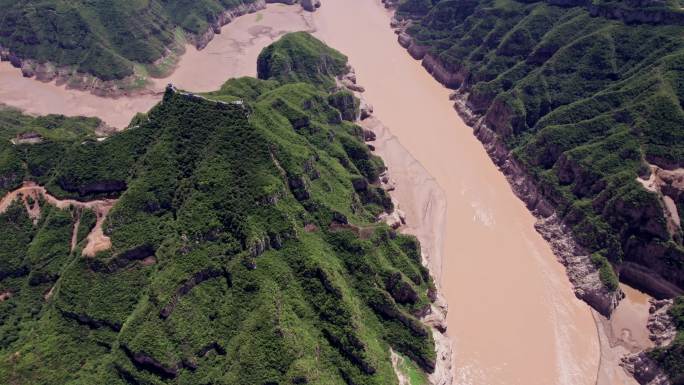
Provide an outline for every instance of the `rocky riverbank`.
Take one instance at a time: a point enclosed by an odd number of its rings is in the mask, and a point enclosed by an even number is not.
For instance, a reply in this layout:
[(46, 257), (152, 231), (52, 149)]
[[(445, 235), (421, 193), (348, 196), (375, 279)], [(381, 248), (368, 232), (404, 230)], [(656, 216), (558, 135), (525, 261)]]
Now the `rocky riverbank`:
[[(650, 333), (649, 337), (656, 347), (666, 347), (672, 343), (676, 335), (676, 328), (673, 319), (668, 313), (673, 304), (673, 300), (668, 299), (664, 300), (650, 300), (649, 317), (647, 327)], [(622, 358), (620, 365), (633, 375), (636, 380), (642, 385), (667, 385), (671, 384), (667, 376), (654, 360), (649, 357), (647, 351), (640, 352), (628, 355)]]
[[(27, 78), (32, 78), (47, 83), (54, 82), (59, 86), (64, 85), (67, 89), (85, 91), (97, 96), (115, 98), (157, 94), (156, 86), (148, 77), (166, 77), (173, 73), (181, 57), (187, 49), (181, 44), (177, 42), (173, 46), (169, 46), (163, 56), (148, 66), (154, 69), (151, 74), (133, 74), (122, 79), (104, 80), (87, 73), (80, 72), (72, 67), (60, 67), (48, 62), (40, 62), (32, 59), (22, 58), (0, 45), (0, 61), (8, 62), (14, 67), (20, 69), (23, 76)], [(222, 27), (232, 22), (238, 17), (264, 10), (268, 3), (280, 3), (290, 5), (299, 3), (304, 10), (314, 12), (320, 5), (320, 0), (258, 0), (249, 4), (242, 4), (236, 7), (225, 10), (212, 22), (207, 30), (199, 34), (185, 33), (185, 40), (199, 50), (203, 50), (217, 35), (221, 33)]]
[(0, 61), (8, 62), (14, 67), (20, 69), (23, 77), (30, 78), (47, 83), (54, 82), (59, 86), (65, 85), (67, 89), (86, 91), (101, 97), (116, 97), (142, 95), (153, 93), (145, 88), (146, 81), (137, 75), (131, 75), (122, 79), (110, 80), (102, 80), (92, 75), (80, 72), (72, 67), (60, 67), (48, 62), (42, 63), (32, 59), (21, 58), (13, 53), (7, 48), (0, 46)]
[(188, 41), (200, 50), (206, 47), (210, 41), (214, 38), (216, 34), (220, 34), (223, 26), (228, 24), (236, 18), (247, 14), (254, 13), (265, 8), (268, 1), (269, 2), (273, 2), (275, 1), (258, 0), (249, 4), (240, 4), (239, 6), (225, 10), (221, 13), (205, 32), (200, 34), (187, 36)]
[[(555, 204), (548, 199), (522, 164), (515, 158), (497, 132), (509, 121), (511, 114), (503, 105), (497, 107), (496, 101), (487, 114), (480, 113), (479, 102), (487, 95), (470, 95), (467, 84), (468, 74), (464, 69), (448, 68), (425, 47), (414, 43), (405, 30), (412, 21), (393, 19), (391, 24), (398, 36), (398, 42), (415, 60), (421, 60), (422, 65), (435, 79), (446, 87), (456, 90), (450, 97), (454, 102), (454, 107), (462, 118), (473, 130), (476, 137), (483, 145), (492, 160), (506, 176), (513, 191), (537, 218), (536, 229), (549, 243), (558, 259), (565, 267), (576, 296), (584, 301), (608, 319), (625, 295), (620, 289), (612, 290), (601, 279), (599, 269), (592, 260), (588, 251), (579, 244), (572, 232), (555, 211)], [(648, 355), (649, 348), (644, 347), (641, 351), (624, 356), (618, 354), (608, 365), (617, 367), (618, 363), (641, 384), (662, 385), (670, 383), (665, 374)], [(671, 300), (661, 301), (653, 300), (648, 325), (651, 340), (658, 346), (665, 346), (672, 341), (675, 330), (667, 311), (671, 305)], [(637, 286), (650, 292), (656, 292), (663, 296), (676, 296), (679, 292), (675, 285), (657, 283), (651, 278), (649, 287)], [(644, 267), (631, 263), (622, 265), (621, 276), (627, 283), (628, 278), (636, 275), (649, 277), (653, 275)], [(392, 1), (382, 0), (389, 9), (393, 7)], [(597, 321), (600, 333), (604, 333), (602, 322)], [(602, 350), (613, 348), (602, 341)], [(672, 222), (678, 222), (679, 218), (672, 214)], [(598, 380), (606, 378), (601, 374), (605, 369), (601, 369)], [(515, 127), (514, 120), (511, 125)]]
[(513, 191), (527, 206), (538, 219), (536, 229), (549, 243), (560, 262), (564, 265), (577, 297), (583, 300), (607, 318), (625, 295), (619, 289), (611, 290), (601, 281), (598, 267), (591, 261), (590, 253), (580, 246), (569, 229), (564, 225), (555, 212), (553, 204), (548, 201), (521, 164), (513, 157), (510, 151), (494, 130), (490, 129), (492, 114), (482, 115), (474, 112), (472, 107), (468, 102), (468, 92), (461, 87), (466, 75), (459, 71), (450, 71), (433, 56), (427, 52), (427, 48), (414, 43), (405, 30), (409, 23), (403, 21), (393, 20), (392, 25), (398, 35), (398, 42), (417, 60), (422, 60), (423, 67), (439, 82), (449, 88), (460, 88), (450, 96), (454, 102), (454, 107), (461, 117), (473, 130), (475, 135), (484, 146), (491, 159), (507, 177)]
[[(420, 242), (423, 264), (429, 268), (437, 288), (435, 292), (429, 293), (432, 303), (429, 310), (420, 319), (432, 329), (437, 356), (435, 370), (427, 377), (432, 385), (451, 385), (453, 381), (452, 358), (453, 354), (451, 340), (447, 333), (447, 322), (448, 306), (446, 301), (439, 292), (441, 257), (441, 237), (437, 236), (443, 229), (445, 199), (441, 190), (433, 179), (380, 121), (373, 116), (373, 106), (363, 98), (364, 87), (358, 84), (353, 68), (349, 68), (349, 72), (338, 79), (338, 86), (355, 94), (361, 100), (356, 121), (364, 130), (364, 137), (372, 151), (381, 156), (387, 167), (386, 171), (380, 178), (383, 187), (391, 196), (395, 209), (392, 213), (381, 215), (378, 220), (383, 221), (395, 229), (416, 236)], [(410, 201), (396, 192), (397, 188), (404, 190), (412, 190)], [(413, 170), (409, 172), (393, 173), (395, 169)]]

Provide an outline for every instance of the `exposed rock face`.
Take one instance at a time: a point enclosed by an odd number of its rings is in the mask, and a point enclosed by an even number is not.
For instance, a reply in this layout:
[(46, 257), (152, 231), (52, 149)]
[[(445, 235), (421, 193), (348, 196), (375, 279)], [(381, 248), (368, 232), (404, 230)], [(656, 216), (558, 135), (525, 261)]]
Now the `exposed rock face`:
[(432, 332), (435, 342), (437, 355), (434, 373), (429, 375), (430, 383), (434, 385), (449, 385), (453, 384), (452, 353), (453, 349), (451, 344), (451, 340), (446, 334), (447, 330), (446, 317), (448, 310), (447, 303), (441, 295), (436, 294), (436, 298), (430, 309), (430, 312), (422, 319), (424, 323), (432, 328)]
[(349, 90), (349, 91), (361, 93), (365, 92), (365, 88), (357, 84), (356, 76), (353, 68), (349, 67), (347, 72), (342, 75), (338, 77), (338, 83), (343, 87)]
[(670, 382), (664, 373), (653, 360), (649, 358), (644, 352), (627, 356), (623, 358), (621, 365), (626, 371), (633, 375), (639, 384), (644, 385), (670, 385)]
[(91, 317), (85, 314), (81, 314), (65, 311), (60, 312), (66, 317), (72, 319), (81, 324), (87, 326), (92, 329), (97, 329), (107, 327), (115, 331), (119, 331), (121, 328), (121, 324), (111, 322), (106, 320), (99, 320)]
[(437, 80), (448, 88), (456, 89), (462, 85), (465, 80), (465, 74), (460, 71), (449, 70), (437, 59), (431, 53), (425, 53), (422, 63), (423, 67)]
[(112, 273), (128, 266), (135, 261), (143, 261), (147, 259), (147, 265), (154, 261), (147, 258), (154, 258), (155, 250), (152, 246), (145, 244), (122, 253), (105, 262), (100, 259), (88, 259), (87, 262), (90, 268), (94, 271)]
[[(668, 313), (673, 304), (673, 300), (658, 300), (650, 299), (651, 305), (649, 311), (650, 315), (648, 320), (647, 327), (650, 333), (649, 338), (655, 343), (656, 347), (664, 347), (670, 344), (674, 340), (676, 333), (676, 328), (672, 318)], [(633, 375), (638, 382), (642, 385), (670, 385), (671, 383), (667, 376), (654, 360), (649, 357), (646, 350), (638, 353), (629, 355), (624, 357), (620, 365)]]
[(33, 132), (25, 132), (27, 133), (18, 134), (13, 140), (12, 138), (12, 143), (16, 145), (25, 144), (38, 144), (43, 142), (43, 137), (39, 133)]
[[(451, 385), (453, 381), (452, 358), (453, 351), (451, 340), (447, 334), (447, 324), (446, 319), (448, 308), (446, 301), (436, 290), (429, 290), (428, 296), (432, 302), (431, 306), (419, 315), (422, 323), (430, 329), (435, 343), (435, 349), (437, 354), (435, 362), (421, 362), (418, 357), (411, 357), (429, 373), (429, 380), (431, 385)], [(361, 94), (365, 89), (356, 84), (356, 78), (353, 68), (349, 67), (346, 73), (338, 79), (338, 84), (354, 93), (361, 100), (359, 121), (372, 116), (373, 109), (364, 99)], [(398, 302), (413, 302), (415, 294), (409, 286), (402, 284), (399, 277), (392, 277), (386, 284), (393, 298)], [(384, 222), (397, 231), (406, 224), (406, 214), (397, 208), (381, 213), (376, 220)], [(387, 169), (379, 176), (378, 181), (382, 189), (388, 192), (395, 190), (396, 186)], [(353, 181), (353, 186), (356, 191), (365, 191), (370, 187), (366, 179)], [(363, 130), (364, 141), (376, 141), (376, 133), (370, 130)], [(337, 222), (347, 224), (346, 216), (335, 220)], [(418, 325), (412, 325), (413, 331), (420, 331), (422, 327)], [(399, 206), (392, 197), (392, 207)], [(382, 309), (393, 315), (393, 309)], [(427, 266), (428, 262), (424, 259), (423, 263)], [(405, 380), (400, 375), (400, 382)], [(421, 253), (422, 257), (426, 257), (425, 253)], [(401, 322), (409, 322), (408, 318)], [(387, 5), (388, 0), (382, 0)]]
[(138, 367), (156, 374), (163, 378), (168, 379), (174, 378), (178, 375), (179, 365), (177, 364), (169, 367), (162, 364), (152, 357), (142, 352), (132, 352), (126, 345), (122, 345), (123, 350)]
[(669, 311), (673, 305), (673, 300), (669, 299), (663, 300), (657, 300), (653, 299), (649, 301), (651, 305), (649, 309), (650, 314), (647, 325), (650, 334), (649, 338), (659, 347), (669, 345), (674, 339), (677, 333), (676, 326)]
[[(476, 136), (484, 145), (491, 158), (507, 177), (516, 194), (539, 219), (537, 229), (551, 244), (560, 261), (566, 266), (577, 296), (608, 317), (623, 295), (619, 290), (615, 292), (603, 288), (597, 269), (590, 260), (588, 251), (583, 249), (571, 233), (571, 223), (564, 223), (568, 218), (554, 214), (555, 209), (561, 200), (538, 183), (522, 163), (515, 159), (505, 144), (506, 138), (518, 133), (525, 127), (524, 115), (519, 114), (506, 100), (481, 90), (474, 92), (469, 87), (477, 80), (465, 68), (450, 68), (425, 47), (416, 42), (405, 30), (411, 22), (394, 18), (392, 24), (398, 36), (398, 41), (416, 60), (422, 60), (422, 65), (432, 76), (446, 87), (459, 90), (450, 95), (455, 102), (455, 108), (467, 124), (473, 128)], [(678, 287), (681, 277), (673, 276), (676, 272), (661, 261), (680, 259), (678, 251), (666, 242), (668, 230), (673, 238), (681, 243), (682, 233), (678, 205), (684, 203), (684, 187), (684, 174), (676, 169), (659, 173), (662, 204), (634, 206), (632, 202), (624, 202), (617, 199), (604, 209), (629, 218), (635, 232), (653, 235), (654, 243), (625, 245), (625, 261), (632, 261), (619, 271), (621, 279), (645, 282), (637, 287), (659, 297), (670, 297), (683, 291)], [(605, 189), (598, 178), (581, 167), (575, 159), (564, 158), (559, 154), (548, 158), (558, 159), (558, 178), (573, 183), (573, 192), (579, 196)], [(542, 60), (555, 52), (552, 46), (548, 52), (534, 52), (528, 60)], [(660, 219), (664, 211), (668, 218), (667, 229)], [(567, 2), (559, 0), (569, 6), (577, 5), (572, 1)], [(638, 277), (650, 278), (642, 280)]]
[(199, 35), (189, 36), (188, 40), (199, 49), (205, 48), (209, 42), (213, 39), (215, 35), (221, 33), (221, 27), (231, 22), (236, 18), (243, 15), (256, 12), (265, 8), (267, 3), (266, 0), (258, 0), (253, 3), (247, 4), (241, 4), (236, 7), (226, 10), (220, 14), (207, 31)]
[(0, 293), (0, 302), (2, 302), (11, 298), (13, 294), (9, 291), (4, 292)]
[(229, 273), (222, 270), (210, 268), (203, 270), (196, 273), (178, 288), (172, 298), (166, 306), (164, 306), (160, 312), (160, 318), (165, 319), (169, 317), (175, 308), (179, 300), (184, 296), (190, 292), (193, 288), (201, 283), (211, 279), (220, 277), (222, 276), (226, 278), (226, 279), (230, 286), (230, 277)]
[[(683, 294), (680, 288), (664, 279), (662, 276), (643, 266), (634, 262), (623, 262), (619, 268), (619, 275), (621, 280), (629, 285), (641, 290), (650, 292), (655, 298), (670, 298)], [(661, 255), (661, 251), (651, 249), (649, 257)]]
[(300, 0), (301, 4), (303, 8), (304, 9), (310, 12), (317, 10), (315, 9), (321, 6), (320, 0)]
[(562, 264), (566, 267), (566, 272), (572, 284), (576, 296), (586, 302), (604, 316), (609, 317), (612, 312), (618, 305), (624, 294), (621, 290), (612, 291), (605, 287), (600, 278), (598, 269), (591, 261), (589, 253), (578, 245), (569, 231), (561, 222), (555, 213), (545, 218), (540, 212), (534, 212), (538, 219), (535, 228), (551, 246), (554, 253)]
[(58, 67), (49, 62), (41, 63), (33, 59), (21, 58), (14, 54), (9, 52), (9, 50), (0, 46), (0, 61), (8, 61), (15, 67), (21, 70), (23, 76), (46, 82), (56, 81), (57, 85), (66, 85), (67, 88), (88, 91), (95, 95), (106, 97), (128, 96), (147, 93), (148, 91), (134, 87), (138, 79), (134, 74), (122, 79), (105, 81), (97, 78), (92, 75), (79, 72), (70, 67)]
[(646, 178), (636, 178), (644, 187), (644, 188), (657, 194), (662, 202), (664, 216), (667, 222), (667, 230), (672, 237), (682, 243), (682, 234), (681, 219), (679, 215), (679, 208), (684, 202), (684, 169), (680, 168), (674, 169), (668, 169), (662, 168), (656, 165), (650, 165), (650, 175)]
[(77, 192), (81, 196), (86, 196), (92, 194), (116, 194), (126, 190), (127, 186), (124, 181), (114, 180), (106, 180), (80, 185), (76, 185), (69, 181), (61, 180), (59, 182), (61, 188), (70, 192)]
[(266, 0), (266, 3), (280, 3), (289, 5), (293, 5), (299, 1), (302, 7), (302, 8), (309, 12), (313, 12), (322, 5), (321, 4), (320, 0)]
[(621, 290), (611, 291), (600, 280), (598, 269), (590, 260), (589, 253), (580, 246), (575, 240), (569, 229), (562, 223), (556, 214), (554, 207), (544, 196), (538, 187), (524, 169), (512, 156), (498, 134), (489, 127), (486, 117), (478, 116), (466, 104), (467, 94), (456, 93), (454, 99), (456, 100), (455, 107), (466, 123), (473, 127), (476, 136), (483, 144), (491, 158), (506, 176), (515, 194), (524, 201), (528, 208), (538, 219), (535, 228), (550, 244), (559, 261), (565, 266), (576, 296), (586, 302), (600, 313), (608, 318), (624, 295)]

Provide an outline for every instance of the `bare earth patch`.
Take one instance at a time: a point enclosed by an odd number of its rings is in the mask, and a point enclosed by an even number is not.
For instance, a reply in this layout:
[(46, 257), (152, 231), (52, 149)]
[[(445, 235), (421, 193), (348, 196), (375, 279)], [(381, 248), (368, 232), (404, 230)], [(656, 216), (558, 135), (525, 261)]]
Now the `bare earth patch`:
[[(97, 217), (97, 222), (87, 237), (87, 243), (83, 251), (82, 255), (90, 257), (94, 257), (98, 252), (106, 250), (111, 247), (111, 239), (104, 234), (102, 227), (104, 221), (109, 211), (117, 201), (113, 199), (96, 200), (84, 202), (68, 199), (61, 200), (49, 194), (45, 188), (33, 182), (27, 181), (19, 188), (6, 194), (0, 201), (0, 214), (5, 212), (13, 202), (19, 199), (23, 202), (29, 216), (36, 224), (41, 214), (41, 209), (39, 203), (42, 197), (46, 203), (61, 209), (68, 209), (72, 207), (82, 209), (89, 209), (94, 211)], [(72, 251), (75, 246), (73, 241), (77, 236), (75, 228), (72, 238)], [(77, 220), (76, 228), (79, 226)]]

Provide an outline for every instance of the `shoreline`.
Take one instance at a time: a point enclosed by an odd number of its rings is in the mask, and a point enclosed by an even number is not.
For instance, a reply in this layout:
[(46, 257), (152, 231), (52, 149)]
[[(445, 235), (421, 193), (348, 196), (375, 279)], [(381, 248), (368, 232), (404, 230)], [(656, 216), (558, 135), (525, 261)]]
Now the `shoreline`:
[[(151, 76), (141, 85), (137, 84), (141, 79), (135, 73), (124, 78), (111, 80), (103, 80), (93, 75), (75, 70), (68, 66), (58, 66), (51, 62), (41, 63), (31, 58), (21, 58), (7, 48), (0, 45), (0, 62), (8, 62), (15, 68), (20, 70), (23, 77), (33, 79), (45, 83), (53, 83), (58, 86), (64, 85), (66, 89), (87, 92), (99, 97), (110, 98), (132, 97), (158, 94), (157, 86), (159, 82), (172, 77), (182, 56), (186, 54), (185, 47), (170, 46), (165, 48), (167, 52), (153, 63), (137, 63), (143, 65), (152, 65), (165, 61), (176, 50), (181, 49), (170, 70), (163, 77), (155, 77)], [(242, 4), (222, 11), (215, 22), (209, 24), (206, 31), (198, 35), (187, 33), (185, 35), (186, 40), (198, 50), (204, 49), (221, 31), (222, 27), (229, 24), (238, 17), (257, 12), (266, 8), (269, 1), (265, 0), (258, 0), (249, 4)]]
[[(431, 385), (452, 385), (455, 377), (453, 365), (453, 347), (447, 324), (448, 303), (441, 293), (441, 286), (443, 255), (443, 242), (445, 230), (447, 201), (444, 192), (437, 182), (422, 165), (400, 142), (398, 138), (377, 118), (373, 114), (373, 107), (364, 97), (365, 88), (357, 83), (354, 69), (349, 65), (349, 71), (338, 78), (338, 87), (354, 94), (360, 101), (360, 110), (355, 122), (366, 132), (373, 133), (364, 136), (372, 152), (383, 160), (386, 170), (380, 177), (381, 185), (389, 194), (394, 205), (393, 212), (382, 215), (378, 219), (404, 234), (415, 236), (420, 243), (422, 264), (428, 269), (435, 285), (435, 292), (431, 296), (431, 304), (429, 312), (420, 318), (421, 322), (431, 329), (435, 343), (436, 359), (435, 372), (426, 374)], [(406, 382), (397, 367), (397, 355), (391, 350), (395, 371), (402, 385)]]
[(428, 375), (431, 385), (451, 385), (455, 376), (452, 365), (453, 359), (453, 347), (446, 320), (448, 312), (448, 305), (441, 293), (441, 285), (443, 257), (442, 253), (446, 216), (446, 199), (442, 189), (428, 172), (408, 151), (383, 123), (372, 115), (356, 123), (362, 127), (373, 132), (377, 136), (373, 142), (374, 153), (382, 158), (387, 168), (386, 176), (389, 180), (389, 193), (395, 205), (395, 210), (399, 215), (398, 230), (403, 233), (415, 236), (420, 241), (423, 264), (428, 268), (436, 286), (436, 297), (431, 306), (431, 311), (420, 320), (432, 329), (437, 357), (436, 371)]
[(120, 130), (127, 126), (136, 113), (145, 113), (160, 101), (167, 83), (172, 83), (178, 87), (196, 92), (214, 91), (230, 78), (244, 76), (256, 76), (256, 59), (261, 49), (285, 33), (303, 30), (311, 30), (312, 13), (305, 11), (300, 5), (269, 4), (256, 15), (248, 14), (234, 19), (222, 28), (222, 33), (216, 36), (206, 48), (200, 51), (190, 44), (185, 45), (185, 51), (169, 76), (158, 79), (150, 79), (149, 89), (132, 95), (108, 96), (99, 96), (87, 91), (71, 88), (54, 80), (48, 82), (22, 76), (22, 72), (7, 61), (0, 62), (0, 103), (20, 110), (29, 115), (59, 114), (69, 116), (96, 116), (109, 126)]
[[(576, 296), (589, 306), (594, 320), (599, 341), (600, 352), (595, 384), (599, 385), (637, 383), (642, 383), (644, 372), (655, 372), (653, 384), (664, 385), (669, 384), (660, 370), (651, 359), (645, 358), (645, 353), (652, 348), (661, 344), (640, 344), (628, 349), (623, 340), (615, 336), (616, 330), (611, 316), (625, 300), (626, 295), (622, 289), (623, 282), (615, 292), (608, 291), (600, 281), (597, 268), (591, 261), (587, 252), (575, 239), (573, 234), (557, 216), (554, 207), (543, 195), (495, 132), (488, 127), (485, 116), (476, 113), (467, 105), (468, 93), (463, 91), (463, 74), (446, 70), (437, 59), (431, 56), (424, 47), (418, 46), (405, 31), (407, 24), (394, 18), (395, 4), (387, 0), (381, 0), (386, 8), (392, 10), (391, 27), (398, 36), (397, 41), (413, 59), (421, 62), (423, 68), (439, 83), (448, 88), (456, 90), (449, 96), (454, 103), (454, 109), (480, 142), (492, 161), (507, 179), (513, 193), (522, 201), (537, 220), (534, 227), (550, 245), (556, 258), (564, 267), (573, 287)], [(637, 327), (643, 331), (650, 331), (649, 338), (653, 340), (663, 337), (649, 328), (654, 315), (646, 311), (642, 316), (646, 316), (648, 321)], [(631, 338), (632, 329), (622, 329), (621, 332)], [(653, 305), (654, 299), (642, 292)]]
[[(407, 183), (398, 183), (396, 190), (390, 193), (399, 203), (397, 208), (406, 212), (407, 222), (402, 231), (410, 232), (422, 240), (419, 235), (412, 232), (415, 228), (423, 228), (428, 238), (441, 232), (440, 239), (432, 239), (420, 244), (424, 259), (430, 267), (430, 271), (435, 279), (436, 284), (440, 286), (442, 275), (442, 245), (438, 246), (439, 252), (435, 252), (435, 244), (440, 244), (444, 242), (443, 236), (445, 225), (436, 225), (440, 220), (431, 219), (427, 212), (440, 214), (445, 221), (446, 202), (440, 202), (437, 195), (428, 197), (422, 196), (418, 199), (405, 197), (419, 196), (427, 183), (433, 183), (439, 188), (436, 181), (418, 161), (399, 143), (398, 138), (383, 126), (375, 129), (387, 131), (387, 137), (378, 134), (376, 150), (379, 156), (381, 151), (388, 151), (382, 157), (389, 167), (388, 157), (395, 156), (402, 161), (407, 161), (407, 163), (395, 163), (401, 165), (390, 168), (390, 177), (396, 181), (405, 180)], [(421, 168), (427, 177), (422, 179), (417, 176), (420, 172)], [(371, 119), (367, 119), (361, 125), (373, 123)], [(431, 226), (426, 226), (423, 222), (433, 222)], [(378, 145), (384, 137), (383, 146)], [(424, 227), (438, 230), (432, 232)], [(406, 153), (400, 156), (402, 150)], [(426, 253), (424, 249), (431, 250)], [(440, 204), (445, 205), (442, 209)], [(404, 206), (408, 202), (409, 206)], [(428, 245), (431, 241), (433, 245)], [(456, 369), (452, 366), (451, 370)]]

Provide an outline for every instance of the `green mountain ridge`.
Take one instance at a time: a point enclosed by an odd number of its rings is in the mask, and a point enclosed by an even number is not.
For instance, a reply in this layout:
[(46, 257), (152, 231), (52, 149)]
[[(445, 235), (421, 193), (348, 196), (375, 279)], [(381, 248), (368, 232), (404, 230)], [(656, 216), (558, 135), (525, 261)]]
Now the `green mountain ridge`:
[[(71, 234), (77, 218), (83, 231), (93, 227), (94, 217), (89, 211), (60, 210), (41, 202), (41, 218), (33, 224), (22, 205), (14, 203), (0, 218), (0, 297), (0, 384), (398, 384), (390, 359), (390, 348), (411, 358), (409, 366), (422, 368), (417, 373), (433, 371), (436, 357), (431, 332), (419, 319), (429, 308), (435, 285), (422, 263), (418, 241), (375, 221), (377, 214), (394, 207), (376, 179), (385, 168), (381, 160), (369, 152), (361, 128), (342, 118), (350, 107), (355, 114), (358, 104), (329, 87), (333, 77), (345, 71), (347, 58), (307, 35), (300, 33), (287, 35), (263, 52), (259, 62), (266, 79), (241, 78), (228, 81), (219, 91), (197, 96), (168, 88), (162, 102), (146, 114), (136, 117), (129, 128), (102, 141), (93, 140), (97, 119), (26, 116), (12, 110), (0, 110), (0, 192), (7, 193), (28, 179), (45, 186), (52, 195), (86, 201), (104, 197), (118, 199), (103, 224), (113, 246), (91, 258), (80, 255), (86, 241), (79, 235), (76, 250), (70, 251)], [(8, 139), (40, 135), (38, 144), (14, 144)], [(292, 65), (278, 66), (273, 54)]]

